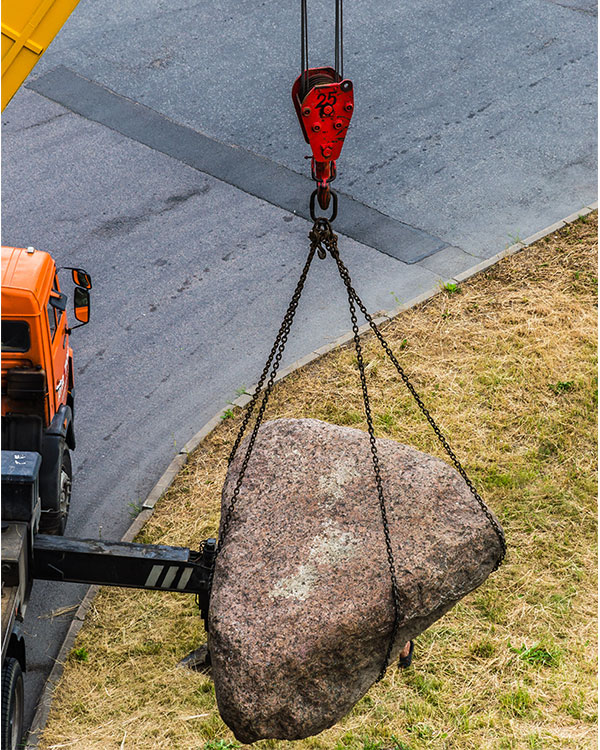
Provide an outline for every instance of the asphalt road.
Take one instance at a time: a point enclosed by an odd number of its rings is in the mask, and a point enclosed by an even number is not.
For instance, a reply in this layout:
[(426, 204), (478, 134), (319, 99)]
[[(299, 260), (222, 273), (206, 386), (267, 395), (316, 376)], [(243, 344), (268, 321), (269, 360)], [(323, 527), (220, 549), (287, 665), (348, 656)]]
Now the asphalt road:
[[(223, 1), (217, 4), (83, 0), (29, 79), (3, 113), (2, 243), (50, 250), (59, 263), (84, 266), (93, 276), (92, 323), (73, 333), (76, 364), (77, 439), (73, 506), (67, 534), (118, 539), (131, 521), (132, 507), (142, 501), (178, 449), (242, 387), (256, 382), (308, 250), (306, 152), (289, 98), (291, 85), (299, 71), (299, 21), (297, 4)], [(465, 3), (460, 0), (376, 4), (355, 0), (346, 2), (345, 72), (355, 83), (356, 112), (339, 165), (341, 251), (361, 295), (372, 310), (388, 309), (596, 200), (596, 3), (580, 0)], [(78, 603), (84, 589), (75, 585), (36, 584), (26, 622), (30, 670), (26, 679), (28, 722), (71, 617), (50, 614)], [(307, 284), (284, 364), (329, 341), (349, 328), (342, 287), (330, 262), (320, 262)], [(310, 2), (311, 64), (330, 63), (333, 45), (332, 2)]]

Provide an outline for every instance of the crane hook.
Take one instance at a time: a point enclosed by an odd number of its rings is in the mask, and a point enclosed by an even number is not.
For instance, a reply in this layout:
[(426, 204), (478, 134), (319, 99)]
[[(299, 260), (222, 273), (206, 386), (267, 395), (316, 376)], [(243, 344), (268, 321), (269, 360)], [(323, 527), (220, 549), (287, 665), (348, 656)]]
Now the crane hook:
[(332, 192), (329, 186), (337, 175), (336, 161), (340, 154), (354, 108), (353, 85), (351, 80), (343, 78), (342, 0), (336, 0), (335, 39), (335, 68), (328, 67), (308, 68), (308, 34), (306, 0), (302, 0), (301, 57), (301, 72), (292, 87), (292, 98), (305, 141), (310, 145), (312, 153), (311, 166), (311, 174), (317, 185), (316, 194), (320, 207), (324, 210), (328, 209)]

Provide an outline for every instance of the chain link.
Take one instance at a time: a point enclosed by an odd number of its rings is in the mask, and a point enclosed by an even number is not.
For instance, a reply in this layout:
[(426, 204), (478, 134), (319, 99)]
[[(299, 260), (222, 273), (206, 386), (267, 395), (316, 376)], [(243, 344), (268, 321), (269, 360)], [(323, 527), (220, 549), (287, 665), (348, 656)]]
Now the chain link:
[(405, 600), (401, 593), (398, 585), (386, 504), (383, 489), (383, 485), (370, 404), (355, 304), (355, 294), (348, 271), (341, 262), (337, 246), (337, 236), (333, 232), (328, 220), (321, 220), (319, 227), (315, 230), (319, 235), (321, 247), (325, 247), (336, 261), (340, 275), (345, 285), (347, 293), (357, 362), (361, 385), (365, 414), (367, 422), (371, 454), (384, 535), (388, 563), (392, 588), (392, 597), (394, 613), (394, 619), (385, 657), (377, 679), (378, 682), (383, 678), (390, 661), (400, 622), (400, 613)]
[[(295, 314), (316, 249), (316, 245), (311, 245), (307, 259), (266, 364), (251, 400), (248, 405), (244, 419), (236, 437), (229, 459), (229, 465), (233, 461), (259, 398), (262, 388), (270, 369), (269, 379), (262, 395), (262, 399), (250, 437), (234, 490), (222, 520), (217, 547), (216, 554), (220, 552), (228, 532), (255, 441), (269, 400), (274, 382), (288, 338)], [(214, 573), (214, 566), (210, 578), (210, 589)]]
[(348, 270), (340, 258), (336, 237), (327, 218), (322, 218), (315, 222), (311, 235), (312, 242), (317, 242), (321, 254), (328, 250), (336, 262), (339, 272), (347, 291), (359, 372), (360, 376), (378, 494), (383, 524), (392, 588), (394, 608), (394, 622), (384, 665), (378, 679), (382, 678), (389, 663), (399, 623), (400, 601), (386, 510), (381, 481), (379, 463), (375, 441), (358, 327), (355, 305), (358, 307), (425, 417), (454, 465), (496, 533), (501, 547), (501, 555), (494, 567), (492, 572), (498, 568), (506, 554), (506, 544), (504, 534), (500, 526), (477, 491), (460, 462), (403, 369), (352, 285)]
[[(370, 446), (379, 503), (383, 526), (386, 550), (392, 586), (392, 593), (394, 613), (394, 620), (385, 658), (378, 677), (378, 682), (382, 679), (389, 664), (400, 621), (401, 601), (400, 590), (398, 586), (387, 513), (387, 509), (383, 492), (383, 486), (368, 392), (358, 324), (352, 291), (345, 278), (346, 285), (357, 361), (363, 397), (364, 407), (368, 428)], [(332, 255), (336, 257), (333, 250)]]
[[(478, 492), (440, 429), (396, 358), (388, 343), (387, 343), (354, 289), (352, 289), (352, 296), (389, 358), (398, 372), (407, 388), (413, 397), (422, 413), (429, 423), (453, 464), (465, 482), (468, 488), (492, 526), (499, 540), (502, 553), (491, 572), (497, 570), (506, 555), (506, 543), (504, 533), (498, 522), (490, 511)], [(338, 255), (336, 261), (343, 279), (345, 273), (349, 281), (348, 272)]]
[[(458, 459), (376, 325), (353, 287), (348, 270), (340, 258), (335, 234), (328, 219), (321, 217), (316, 220), (309, 236), (311, 243), (308, 257), (261, 376), (246, 412), (229, 457), (229, 465), (233, 461), (262, 391), (262, 399), (235, 486), (222, 520), (216, 554), (220, 552), (228, 532), (258, 431), (261, 425), (304, 286), (315, 252), (324, 259), (328, 251), (335, 261), (341, 278), (346, 288), (367, 425), (376, 485), (384, 533), (387, 558), (390, 574), (394, 612), (394, 620), (385, 658), (377, 680), (382, 679), (389, 664), (400, 622), (400, 615), (405, 599), (399, 589), (377, 448), (366, 378), (365, 369), (356, 310), (357, 306), (377, 338), (459, 473), (497, 534), (501, 547), (502, 553), (493, 570), (498, 568), (506, 553), (506, 543), (502, 529), (475, 488)], [(266, 386), (261, 390), (269, 374)], [(214, 567), (210, 579), (211, 587)]]
[(266, 379), (273, 360), (278, 355), (276, 374), (280, 360), (284, 350), (295, 313), (314, 254), (316, 247), (311, 247), (308, 257), (278, 333), (251, 400), (247, 406), (247, 410), (228, 459), (228, 465), (233, 461), (245, 432)]

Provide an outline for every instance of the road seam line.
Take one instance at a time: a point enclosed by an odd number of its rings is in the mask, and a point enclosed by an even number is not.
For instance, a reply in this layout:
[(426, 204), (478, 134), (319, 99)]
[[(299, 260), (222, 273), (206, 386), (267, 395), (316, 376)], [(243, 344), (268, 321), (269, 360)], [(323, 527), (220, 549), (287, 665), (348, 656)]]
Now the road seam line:
[[(248, 149), (231, 145), (180, 123), (150, 107), (121, 94), (62, 65), (28, 82), (27, 88), (91, 122), (98, 124), (202, 173), (207, 174), (254, 197), (310, 221), (307, 197), (313, 191), (314, 183), (308, 176)], [(443, 239), (388, 215), (344, 193), (337, 191), (340, 211), (337, 226), (341, 233), (378, 252), (411, 265), (430, 256), (449, 245)]]

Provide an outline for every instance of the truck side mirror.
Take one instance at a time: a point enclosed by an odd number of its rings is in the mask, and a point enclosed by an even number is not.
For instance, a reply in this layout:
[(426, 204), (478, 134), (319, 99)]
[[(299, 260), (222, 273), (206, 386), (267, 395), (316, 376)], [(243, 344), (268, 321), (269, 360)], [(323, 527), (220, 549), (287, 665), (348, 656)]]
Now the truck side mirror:
[(89, 323), (90, 303), (90, 296), (88, 290), (79, 286), (76, 286), (74, 292), (74, 312), (75, 318), (83, 324)]
[(72, 278), (74, 283), (79, 286), (85, 288), (83, 289), (89, 290), (92, 288), (92, 284), (90, 275), (84, 270), (80, 268), (72, 268)]

